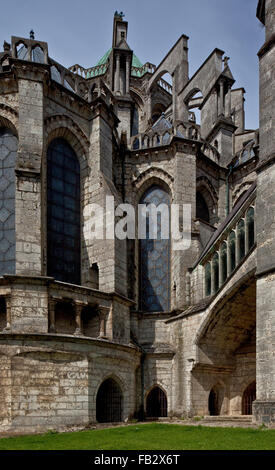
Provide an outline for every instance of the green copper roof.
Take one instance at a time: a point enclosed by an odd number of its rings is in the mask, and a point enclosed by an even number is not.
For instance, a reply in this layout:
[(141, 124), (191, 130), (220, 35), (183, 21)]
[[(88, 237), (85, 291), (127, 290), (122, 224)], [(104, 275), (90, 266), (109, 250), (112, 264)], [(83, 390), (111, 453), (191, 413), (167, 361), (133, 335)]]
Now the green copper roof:
[(111, 47), (97, 63), (96, 66), (105, 64), (106, 63), (107, 63), (108, 58), (111, 52), (112, 48)]
[(133, 53), (132, 61), (132, 65), (133, 67), (137, 67), (141, 68), (143, 65), (135, 54)]
[[(91, 70), (88, 75), (87, 78), (91, 78), (102, 75), (106, 72), (107, 68), (107, 62), (109, 57), (112, 50), (112, 48), (111, 47), (97, 63), (95, 66), (96, 67), (102, 66), (99, 69)], [(132, 67), (138, 68), (142, 70), (137, 70), (132, 70), (131, 76), (132, 75), (133, 76), (140, 77), (144, 75), (145, 71), (144, 69), (143, 71), (142, 69), (143, 65), (136, 55), (133, 52), (132, 63)]]

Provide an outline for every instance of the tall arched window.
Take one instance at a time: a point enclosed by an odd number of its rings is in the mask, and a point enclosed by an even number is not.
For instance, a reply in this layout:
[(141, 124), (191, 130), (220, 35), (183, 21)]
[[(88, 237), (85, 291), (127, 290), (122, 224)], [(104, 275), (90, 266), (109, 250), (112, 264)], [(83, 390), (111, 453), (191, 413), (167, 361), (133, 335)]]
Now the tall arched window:
[[(161, 212), (157, 212), (157, 239), (149, 239), (149, 217), (147, 212), (146, 223), (146, 239), (140, 239), (140, 306), (143, 311), (170, 311), (170, 247), (171, 249), (170, 237), (166, 239), (161, 239)], [(153, 204), (157, 207), (163, 204), (167, 205), (170, 213), (170, 195), (164, 190), (157, 186), (152, 186), (146, 191), (141, 200), (140, 204), (148, 205)]]
[(72, 283), (76, 284), (80, 284), (80, 167), (76, 154), (67, 142), (64, 139), (58, 138), (51, 142), (48, 148), (47, 157), (47, 274), (60, 281)]
[(212, 265), (213, 267), (213, 284), (215, 294), (218, 291), (219, 287), (219, 254), (216, 252), (213, 257)]
[(204, 198), (200, 192), (197, 192), (196, 197), (196, 217), (209, 223), (210, 220), (209, 211), (207, 204)]
[(230, 270), (230, 274), (232, 273), (236, 266), (236, 236), (234, 231), (231, 231), (230, 235), (229, 236), (229, 252)]
[(245, 254), (245, 224), (243, 219), (241, 219), (238, 224), (237, 227), (237, 232), (238, 248), (238, 252), (237, 254), (238, 258), (238, 262), (239, 262), (244, 258)]
[(226, 281), (227, 277), (227, 243), (225, 242), (223, 242), (221, 246), (221, 250), (220, 254), (221, 258), (221, 269), (222, 267), (221, 276), (221, 282), (223, 283)]
[(206, 296), (210, 296), (211, 294), (211, 266), (210, 262), (208, 262), (205, 267), (205, 294)]
[(139, 132), (139, 113), (138, 108), (135, 104), (135, 106), (132, 112), (131, 123), (131, 136), (134, 136), (138, 134)]
[(0, 246), (0, 276), (4, 274), (15, 274), (15, 166), (17, 151), (17, 137), (13, 135), (9, 129), (5, 128), (0, 128), (0, 161), (1, 165), (0, 184), (0, 237), (1, 241)]
[(246, 220), (248, 235), (248, 250), (250, 250), (254, 244), (255, 240), (255, 236), (254, 217), (254, 208), (252, 207), (250, 207), (247, 212), (246, 215)]

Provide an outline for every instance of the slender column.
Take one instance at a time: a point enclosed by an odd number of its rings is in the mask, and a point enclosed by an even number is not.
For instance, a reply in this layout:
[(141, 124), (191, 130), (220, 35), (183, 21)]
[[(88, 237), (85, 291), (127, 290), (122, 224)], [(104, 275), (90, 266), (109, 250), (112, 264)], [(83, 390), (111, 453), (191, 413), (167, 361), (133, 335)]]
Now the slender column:
[(222, 251), (222, 242), (219, 248), (219, 287), (221, 287), (223, 283), (222, 274), (223, 271), (222, 266), (222, 255), (221, 257)]
[(5, 296), (6, 308), (6, 326), (3, 331), (10, 331), (11, 329), (11, 295), (7, 295)]
[(152, 113), (151, 104), (151, 96), (150, 91), (149, 91), (147, 103), (147, 116), (148, 122), (151, 118), (151, 111)]
[(213, 92), (214, 97), (215, 109), (215, 121), (217, 120), (218, 114), (218, 93), (216, 87)]
[(245, 238), (245, 256), (248, 252), (248, 243), (249, 245), (248, 228), (247, 219), (246, 215), (247, 211), (246, 211), (244, 219)]
[(231, 115), (231, 85), (228, 86), (228, 91), (227, 95), (228, 95), (227, 111), (227, 115), (230, 119)]
[(106, 329), (107, 323), (107, 319), (109, 312), (109, 308), (104, 306), (99, 305), (98, 308), (100, 320), (100, 333), (99, 338), (103, 339), (107, 339), (107, 333)]
[(220, 103), (219, 115), (223, 115), (224, 113), (224, 82), (222, 79), (220, 82), (220, 101), (219, 105)]
[(49, 331), (50, 333), (54, 333), (56, 332), (55, 325), (55, 312), (56, 300), (52, 299), (49, 299), (49, 307), (48, 305), (49, 311)]
[(229, 277), (231, 273), (232, 266), (231, 265), (230, 246), (230, 242), (229, 235), (231, 234), (228, 234), (227, 239), (227, 277)]
[(212, 258), (210, 262), (211, 268), (211, 294), (212, 296), (215, 292), (214, 277), (215, 277), (214, 274), (213, 264), (213, 260)]
[(239, 223), (241, 219), (240, 219), (237, 224), (236, 227), (236, 232), (235, 230), (236, 236), (236, 268), (239, 264), (240, 260), (240, 241), (239, 232), (238, 223)]
[(120, 55), (118, 54), (116, 54), (116, 61), (115, 78), (115, 92), (119, 92), (120, 90)]
[(126, 60), (126, 94), (129, 94), (130, 82), (130, 57), (127, 57)]
[(176, 76), (177, 75), (173, 74), (172, 79), (172, 111), (173, 121), (174, 123), (177, 117), (176, 98)]
[(82, 310), (84, 306), (83, 302), (75, 301), (74, 300), (75, 310), (75, 317), (76, 329), (74, 333), (74, 335), (78, 336), (82, 335), (82, 325), (81, 316)]

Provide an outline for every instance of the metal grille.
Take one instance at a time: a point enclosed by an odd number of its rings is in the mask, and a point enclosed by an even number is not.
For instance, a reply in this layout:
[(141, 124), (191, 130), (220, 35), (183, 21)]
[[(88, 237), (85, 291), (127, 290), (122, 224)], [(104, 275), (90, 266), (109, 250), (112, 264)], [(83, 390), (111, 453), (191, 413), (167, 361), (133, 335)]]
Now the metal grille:
[(254, 381), (248, 386), (244, 392), (242, 402), (242, 414), (245, 415), (252, 415), (252, 404), (255, 399), (256, 401), (256, 382)]
[(149, 394), (147, 398), (147, 417), (167, 417), (167, 399), (165, 394), (159, 387), (155, 387)]
[(122, 421), (122, 394), (120, 388), (116, 382), (112, 379), (107, 379), (100, 387), (97, 395), (96, 406), (96, 417), (97, 421), (101, 423), (114, 422), (118, 422)]

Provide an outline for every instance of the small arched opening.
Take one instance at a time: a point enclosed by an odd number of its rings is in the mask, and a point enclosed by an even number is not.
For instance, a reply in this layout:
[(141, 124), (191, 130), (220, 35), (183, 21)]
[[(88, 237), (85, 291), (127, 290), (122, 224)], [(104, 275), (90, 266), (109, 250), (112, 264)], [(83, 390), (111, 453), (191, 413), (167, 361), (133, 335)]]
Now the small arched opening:
[(203, 196), (199, 190), (196, 195), (196, 218), (200, 219), (208, 223), (210, 222), (210, 218), (208, 206)]
[(191, 95), (189, 98), (188, 103), (188, 108), (190, 112), (192, 109), (193, 119), (194, 119), (196, 124), (200, 125), (201, 123), (201, 113), (200, 106), (203, 100), (203, 96), (200, 90), (195, 90)]
[(153, 418), (160, 417), (167, 417), (167, 398), (165, 392), (160, 388), (156, 386), (152, 389), (148, 395), (146, 405), (146, 413), (147, 417)]
[(223, 399), (223, 390), (221, 386), (215, 385), (211, 390), (209, 394), (208, 404), (209, 414), (211, 416), (218, 416), (221, 414), (221, 410)]
[(253, 401), (257, 400), (256, 399), (256, 381), (253, 381), (245, 390), (243, 394), (242, 401), (242, 415), (252, 415), (252, 407)]
[(96, 418), (99, 423), (118, 422), (122, 422), (122, 415), (123, 399), (122, 392), (117, 382), (111, 378), (104, 381), (99, 388), (97, 395), (96, 402)]

